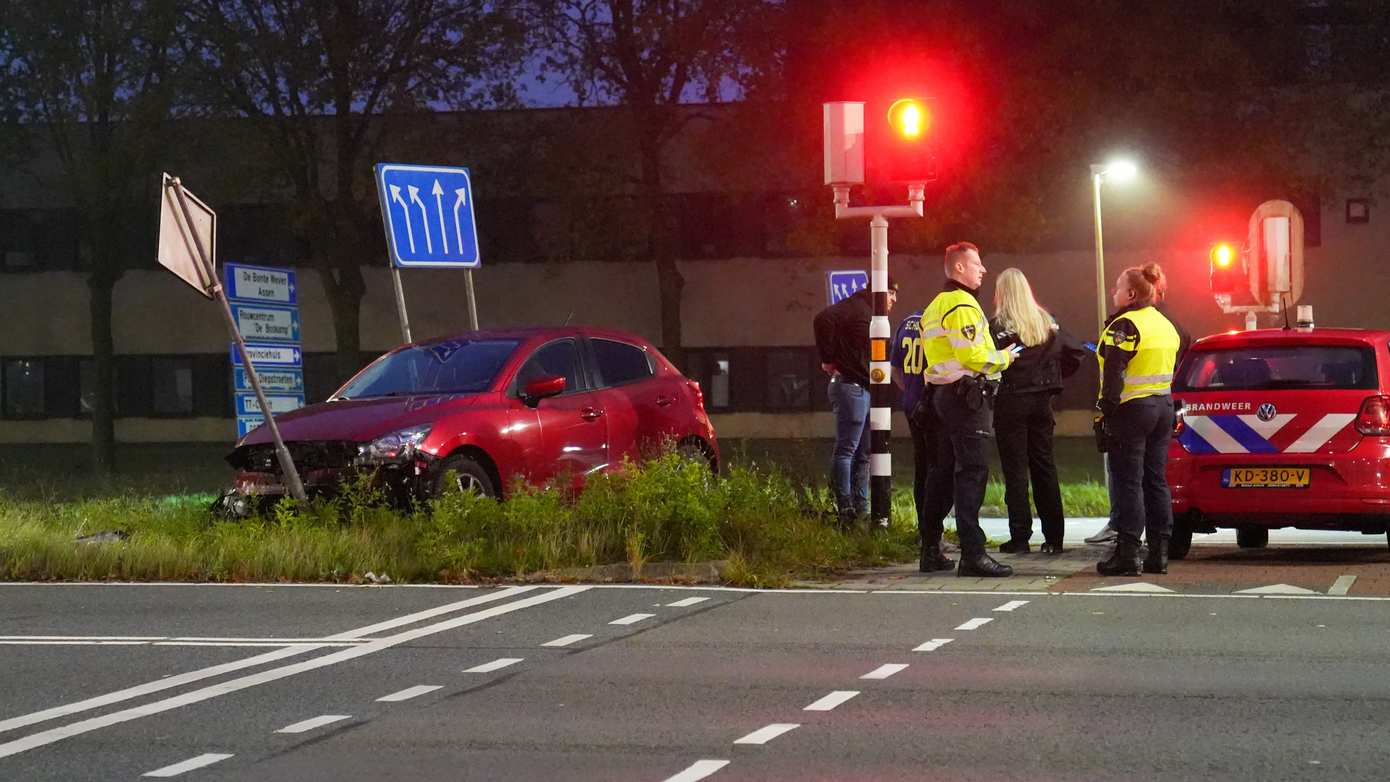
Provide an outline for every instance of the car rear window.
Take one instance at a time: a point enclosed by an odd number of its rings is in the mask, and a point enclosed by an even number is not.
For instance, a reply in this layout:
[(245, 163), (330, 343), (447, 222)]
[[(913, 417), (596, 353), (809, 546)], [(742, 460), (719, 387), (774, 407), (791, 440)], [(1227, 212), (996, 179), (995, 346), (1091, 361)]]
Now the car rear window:
[(1292, 345), (1288, 346), (1252, 346), (1214, 350), (1197, 350), (1192, 352), (1175, 383), (1175, 390), (1187, 391), (1309, 389), (1364, 389), (1376, 387), (1376, 362), (1372, 347), (1338, 345)]
[(607, 385), (619, 385), (644, 379), (653, 375), (653, 369), (644, 349), (625, 343), (603, 339), (593, 339), (591, 343), (602, 381)]

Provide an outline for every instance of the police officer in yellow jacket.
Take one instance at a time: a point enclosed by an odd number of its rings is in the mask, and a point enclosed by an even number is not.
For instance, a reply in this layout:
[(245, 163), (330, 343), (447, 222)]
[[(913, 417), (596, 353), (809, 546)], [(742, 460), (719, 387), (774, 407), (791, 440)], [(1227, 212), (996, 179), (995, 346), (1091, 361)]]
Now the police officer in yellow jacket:
[(1110, 576), (1139, 575), (1140, 534), (1147, 534), (1148, 554), (1141, 566), (1144, 573), (1167, 573), (1167, 546), (1173, 526), (1170, 495), (1165, 473), (1168, 450), (1174, 423), (1171, 384), (1181, 340), (1178, 330), (1155, 306), (1156, 291), (1166, 287), (1162, 269), (1153, 263), (1124, 270), (1118, 278), (1112, 297), (1117, 312), (1105, 328), (1098, 344), (1101, 382), (1095, 422), (1099, 449), (1108, 454), (1115, 508), (1112, 514), (1118, 535), (1114, 551), (1096, 566), (1099, 574)]
[(957, 575), (996, 577), (1012, 575), (1012, 568), (997, 562), (987, 554), (978, 516), (988, 479), (988, 445), (992, 435), (992, 405), (1001, 373), (1018, 353), (995, 348), (986, 317), (975, 296), (986, 271), (975, 244), (961, 242), (946, 248), (944, 272), (947, 278), (945, 287), (922, 313), (921, 325), (925, 348), (925, 375), (930, 403), (941, 426), (935, 463), (930, 470), (926, 491), (927, 511), (923, 516), (920, 568), (923, 572), (951, 569), (953, 563), (941, 553), (940, 544), (945, 517), (953, 505), (962, 554)]

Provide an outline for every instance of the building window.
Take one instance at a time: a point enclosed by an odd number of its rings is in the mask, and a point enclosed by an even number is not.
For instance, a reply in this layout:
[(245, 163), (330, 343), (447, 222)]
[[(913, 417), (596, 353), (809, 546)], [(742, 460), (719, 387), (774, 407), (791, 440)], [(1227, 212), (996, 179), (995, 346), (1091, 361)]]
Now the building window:
[(811, 368), (812, 351), (804, 348), (770, 349), (766, 355), (766, 380), (765, 405), (772, 410), (811, 410), (812, 375)]
[(0, 390), (3, 394), (3, 410), (6, 418), (37, 418), (45, 416), (45, 376), (43, 359), (27, 358), (25, 359), (8, 359), (3, 362), (3, 386)]
[(0, 270), (20, 272), (29, 271), (66, 270), (77, 268), (78, 249), (77, 245), (78, 229), (76, 214), (70, 210), (2, 210), (0, 214)]
[(706, 409), (713, 411), (727, 411), (731, 405), (731, 358), (729, 352), (699, 350), (687, 352), (688, 376), (699, 384), (703, 394)]
[(188, 417), (194, 414), (194, 382), (193, 359), (186, 357), (155, 357), (150, 360), (152, 402), (151, 407), (153, 415), (165, 417)]

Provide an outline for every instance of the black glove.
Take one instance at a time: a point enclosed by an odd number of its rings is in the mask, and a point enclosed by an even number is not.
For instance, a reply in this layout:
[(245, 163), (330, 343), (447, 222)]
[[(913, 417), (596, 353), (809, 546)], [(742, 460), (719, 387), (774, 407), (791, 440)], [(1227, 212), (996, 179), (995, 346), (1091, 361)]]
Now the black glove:
[(1113, 444), (1113, 438), (1104, 416), (1100, 415), (1096, 415), (1093, 419), (1093, 429), (1095, 436), (1097, 450), (1101, 453), (1109, 453)]

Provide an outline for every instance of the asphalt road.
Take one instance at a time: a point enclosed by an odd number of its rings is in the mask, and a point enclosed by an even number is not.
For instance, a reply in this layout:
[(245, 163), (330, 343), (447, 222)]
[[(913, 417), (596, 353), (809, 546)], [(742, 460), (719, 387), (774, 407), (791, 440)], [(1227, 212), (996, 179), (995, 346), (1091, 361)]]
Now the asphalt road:
[(147, 775), (194, 780), (620, 780), (1195, 779), (1381, 779), (1390, 754), (1390, 600), (1383, 597), (1066, 591), (840, 590), (760, 592), (707, 588), (547, 586), (493, 588), (0, 585), (0, 780), (135, 780)]

